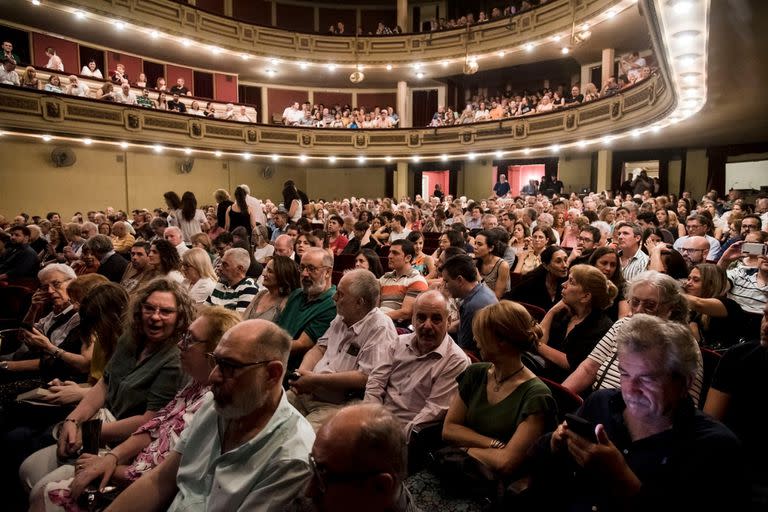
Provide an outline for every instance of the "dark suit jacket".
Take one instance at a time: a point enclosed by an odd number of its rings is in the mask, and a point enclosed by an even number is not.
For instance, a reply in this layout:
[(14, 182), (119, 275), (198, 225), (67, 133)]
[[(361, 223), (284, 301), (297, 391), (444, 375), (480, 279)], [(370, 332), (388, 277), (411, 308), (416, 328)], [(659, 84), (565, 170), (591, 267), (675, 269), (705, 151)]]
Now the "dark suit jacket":
[(129, 263), (122, 255), (116, 253), (111, 256), (99, 266), (97, 273), (103, 275), (113, 282), (120, 283), (125, 270)]

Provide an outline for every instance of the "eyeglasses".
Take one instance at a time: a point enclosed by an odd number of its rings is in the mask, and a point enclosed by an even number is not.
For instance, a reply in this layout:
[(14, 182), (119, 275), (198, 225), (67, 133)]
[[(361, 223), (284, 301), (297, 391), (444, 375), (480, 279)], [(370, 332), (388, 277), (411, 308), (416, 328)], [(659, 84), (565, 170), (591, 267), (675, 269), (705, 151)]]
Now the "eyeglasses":
[(303, 273), (306, 269), (310, 274), (314, 274), (320, 270), (329, 268), (331, 267), (325, 266), (316, 267), (312, 265), (308, 265), (302, 264), (299, 267), (300, 273)]
[(686, 225), (686, 229), (690, 230), (691, 229), (698, 229), (704, 227), (701, 225), (697, 225), (689, 224), (691, 225)]
[(55, 290), (60, 290), (64, 284), (65, 283), (70, 281), (72, 279), (67, 279), (63, 281), (52, 281), (46, 284), (41, 284), (40, 288), (45, 291), (49, 291), (47, 290), (52, 287)]
[(592, 243), (594, 242), (592, 238), (586, 237), (578, 237), (577, 240), (584, 243)]
[(174, 314), (178, 312), (178, 310), (174, 308), (163, 307), (154, 305), (147, 303), (142, 303), (141, 306), (143, 315), (151, 316), (157, 314), (162, 318), (170, 318)]
[(204, 341), (196, 340), (194, 339), (189, 331), (186, 331), (181, 337), (178, 343), (178, 347), (183, 351), (187, 351), (192, 346), (200, 343), (204, 343)]
[(751, 231), (756, 231), (760, 229), (760, 226), (755, 224), (743, 224), (742, 222), (742, 227), (743, 229), (747, 229)]
[(679, 250), (684, 253), (699, 252), (703, 252), (704, 250), (705, 249), (691, 248), (686, 248), (684, 247)]
[(630, 306), (632, 310), (638, 309), (642, 311), (649, 312), (656, 312), (659, 306), (658, 302), (649, 300), (643, 300), (635, 298), (631, 298), (629, 301)]
[(317, 484), (318, 490), (322, 493), (326, 492), (329, 484), (351, 482), (358, 482), (375, 475), (381, 474), (383, 471), (374, 470), (362, 472), (331, 472), (326, 467), (319, 465), (313, 455), (309, 454), (308, 458), (310, 467)]
[(275, 360), (264, 360), (251, 363), (242, 363), (220, 358), (211, 352), (212, 353), (206, 353), (206, 358), (211, 369), (212, 370), (217, 367), (224, 378), (232, 378), (238, 370), (270, 363)]

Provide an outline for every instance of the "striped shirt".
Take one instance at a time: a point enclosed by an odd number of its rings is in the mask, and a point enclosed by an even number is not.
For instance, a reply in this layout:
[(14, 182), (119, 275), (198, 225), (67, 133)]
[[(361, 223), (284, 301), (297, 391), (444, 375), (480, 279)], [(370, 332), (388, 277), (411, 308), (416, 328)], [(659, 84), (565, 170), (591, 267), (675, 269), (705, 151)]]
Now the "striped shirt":
[[(630, 317), (625, 317), (616, 321), (587, 357), (600, 365), (595, 381), (592, 386), (594, 390), (601, 389), (616, 389), (620, 388), (620, 376), (618, 358), (615, 357), (617, 350), (616, 336), (623, 325), (629, 321)], [(699, 351), (697, 343), (698, 361), (697, 368), (695, 377), (689, 389), (689, 393), (696, 405), (698, 406), (703, 382), (703, 361)]]
[(386, 273), (380, 278), (381, 292), (381, 304), (380, 309), (384, 312), (395, 311), (401, 309), (403, 302), (406, 297), (415, 297), (428, 289), (427, 281), (418, 270), (411, 268), (408, 273), (398, 276), (395, 271)]
[(206, 299), (205, 304), (210, 305), (222, 306), (228, 309), (243, 313), (258, 292), (258, 287), (255, 283), (252, 278), (245, 278), (235, 286), (231, 287), (221, 281), (217, 282), (210, 296)]
[(766, 302), (768, 302), (768, 284), (761, 286), (757, 282), (758, 272), (758, 268), (738, 267), (727, 272), (728, 277), (733, 284), (727, 296), (738, 303), (745, 312), (762, 315)]
[(622, 268), (622, 273), (625, 281), (630, 282), (633, 278), (646, 270), (649, 263), (649, 257), (643, 251), (638, 248), (637, 252), (634, 255)]

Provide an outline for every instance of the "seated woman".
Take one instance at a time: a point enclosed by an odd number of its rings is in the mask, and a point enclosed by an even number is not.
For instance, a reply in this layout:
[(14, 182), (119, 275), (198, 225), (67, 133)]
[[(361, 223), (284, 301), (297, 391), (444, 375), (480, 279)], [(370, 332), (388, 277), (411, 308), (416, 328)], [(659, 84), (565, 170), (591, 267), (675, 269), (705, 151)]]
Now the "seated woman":
[(506, 246), (501, 240), (498, 234), (493, 230), (483, 230), (478, 233), (475, 238), (475, 254), (478, 271), (483, 283), (494, 292), (497, 298), (501, 298), (509, 289), (510, 283), (510, 276), (509, 265), (503, 258), (504, 253)]
[(419, 271), (424, 276), (430, 275), (436, 273), (436, 268), (433, 257), (423, 252), (424, 242), (424, 237), (421, 231), (413, 231), (405, 237), (414, 244), (414, 249), (416, 254), (411, 263), (412, 267)]
[(691, 319), (691, 328), (695, 337), (701, 346), (716, 349), (727, 348), (736, 344), (740, 343), (742, 336), (753, 333), (745, 333), (743, 328), (746, 321), (745, 314), (740, 305), (727, 296), (730, 284), (724, 270), (716, 265), (707, 263), (702, 263), (692, 268), (683, 288), (692, 314)]
[(263, 225), (257, 225), (253, 231), (254, 243), (254, 249), (253, 254), (256, 261), (263, 265), (267, 264), (268, 259), (272, 257), (274, 253), (274, 245), (269, 243), (269, 236), (267, 227)]
[(40, 81), (37, 77), (35, 68), (31, 66), (27, 66), (22, 74), (20, 78), (20, 83), (21, 87), (31, 89), (38, 90), (42, 88), (42, 85)]
[(615, 285), (618, 291), (613, 303), (605, 310), (607, 315), (614, 321), (629, 315), (630, 311), (629, 305), (625, 297), (625, 291), (626, 283), (624, 279), (620, 264), (620, 258), (616, 249), (609, 247), (597, 247), (589, 257), (588, 264), (598, 269), (610, 281)]
[[(465, 449), (468, 455), (476, 459), (491, 470), (497, 477), (506, 481), (518, 478), (528, 449), (540, 436), (553, 429), (556, 424), (556, 404), (548, 387), (523, 364), (521, 357), (524, 352), (531, 350), (543, 332), (523, 306), (510, 301), (487, 306), (476, 313), (473, 322), (473, 329), (482, 358), (485, 362), (471, 365), (458, 378), (458, 393), (452, 400), (444, 422), (442, 436), (445, 441), (454, 446)], [(409, 479), (408, 486), (414, 496), (415, 502), (426, 510), (481, 510), (475, 503), (457, 503), (457, 499), (446, 503), (432, 476), (426, 472), (422, 472)], [(453, 475), (439, 475), (445, 479)]]
[(198, 304), (204, 303), (212, 292), (218, 279), (213, 268), (210, 257), (202, 248), (192, 248), (185, 253), (181, 260), (181, 271), (185, 278), (182, 284), (189, 294), (192, 301)]
[(355, 255), (355, 268), (362, 268), (371, 271), (378, 279), (384, 274), (384, 270), (382, 266), (380, 257), (372, 249), (363, 249)]
[(80, 75), (85, 76), (91, 77), (99, 79), (103, 79), (102, 72), (98, 68), (96, 63), (94, 59), (89, 59), (88, 64), (82, 67)]
[(545, 247), (540, 256), (541, 264), (535, 269), (524, 276), (511, 291), (504, 295), (504, 298), (534, 305), (547, 311), (562, 299), (561, 286), (565, 280), (568, 270), (566, 262), (567, 254), (559, 246), (550, 245)]
[(82, 246), (80, 258), (72, 262), (71, 266), (78, 276), (89, 274), (93, 274), (97, 272), (100, 265), (100, 262), (93, 255), (90, 249), (84, 246)]
[(182, 283), (184, 279), (184, 275), (180, 272), (181, 266), (181, 262), (178, 251), (171, 243), (163, 239), (159, 239), (152, 242), (150, 248), (148, 255), (148, 259), (149, 263), (160, 276), (169, 278), (178, 283)]
[(125, 487), (162, 462), (174, 446), (176, 441), (202, 404), (204, 396), (210, 389), (209, 379), (212, 370), (207, 354), (214, 351), (223, 334), (241, 320), (238, 314), (221, 307), (210, 307), (202, 310), (179, 342), (181, 369), (190, 380), (156, 416), (138, 428), (131, 436), (108, 452), (101, 455), (82, 454), (75, 463), (79, 469), (72, 478), (47, 484), (41, 494), (32, 496), (30, 510), (45, 511), (74, 511), (81, 510), (76, 500), (91, 482), (102, 488), (110, 482), (119, 487)]
[(570, 269), (568, 279), (562, 286), (562, 300), (548, 311), (541, 324), (543, 335), (537, 345), (538, 354), (544, 358), (546, 365), (540, 374), (560, 383), (583, 361), (614, 323), (605, 313), (605, 309), (612, 304), (617, 294), (616, 286), (611, 282), (597, 268), (587, 265), (575, 265)]
[(537, 227), (532, 230), (530, 239), (526, 241), (526, 246), (523, 250), (518, 252), (516, 267), (513, 272), (524, 274), (530, 272), (536, 268), (541, 264), (541, 253), (546, 247), (556, 244), (556, 239), (554, 233), (550, 227)]
[(107, 417), (113, 417), (115, 421), (105, 421), (102, 427), (100, 439), (103, 445), (113, 445), (121, 442), (139, 427), (154, 417), (176, 394), (180, 377), (178, 341), (189, 326), (194, 314), (193, 304), (180, 285), (168, 279), (158, 278), (139, 290), (131, 304), (128, 318), (129, 328), (118, 341), (118, 345), (101, 378), (62, 423), (58, 433), (58, 445), (50, 446), (34, 453), (25, 460), (20, 469), (22, 483), (37, 492), (47, 483), (73, 477), (75, 467), (67, 464), (54, 471), (50, 470), (59, 466), (58, 460), (73, 457), (82, 446), (81, 424), (90, 419), (103, 408)]
[(44, 86), (44, 91), (49, 92), (62, 93), (63, 91), (60, 81), (60, 79), (58, 75), (53, 74), (49, 76), (48, 83)]
[(116, 101), (116, 94), (114, 89), (114, 85), (110, 82), (105, 82), (96, 92), (96, 98), (104, 101), (108, 101), (112, 102)]
[(243, 313), (243, 320), (260, 319), (275, 321), (280, 315), (291, 292), (301, 286), (299, 273), (297, 265), (287, 256), (275, 256), (266, 264), (263, 276), (263, 288), (255, 297)]

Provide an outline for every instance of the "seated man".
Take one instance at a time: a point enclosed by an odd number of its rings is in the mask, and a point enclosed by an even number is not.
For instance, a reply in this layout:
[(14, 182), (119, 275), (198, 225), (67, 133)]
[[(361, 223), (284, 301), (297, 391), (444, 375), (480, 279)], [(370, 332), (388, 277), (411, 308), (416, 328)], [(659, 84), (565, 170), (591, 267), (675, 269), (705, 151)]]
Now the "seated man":
[(429, 291), (422, 294), (415, 300), (413, 318), (414, 333), (401, 335), (395, 344), (391, 345), (383, 363), (370, 374), (366, 386), (365, 401), (383, 404), (385, 408), (399, 418), (407, 438), (415, 426), (442, 419), (447, 411), (451, 400), (458, 389), (456, 378), (469, 364), (469, 359), (447, 334), (448, 322), (448, 301), (439, 291)]
[(79, 82), (78, 78), (74, 75), (69, 75), (69, 84), (65, 90), (65, 94), (81, 97), (87, 97), (89, 93), (89, 88), (86, 84)]
[(388, 260), (390, 272), (386, 273), (380, 278), (381, 290), (381, 308), (398, 326), (407, 327), (411, 319), (414, 301), (417, 296), (428, 289), (427, 282), (420, 272), (412, 268), (411, 263), (416, 254), (413, 243), (407, 240), (397, 240), (391, 244)]
[(204, 302), (208, 305), (217, 305), (243, 313), (258, 292), (258, 288), (253, 279), (246, 275), (251, 263), (251, 259), (248, 251), (242, 248), (227, 249), (216, 268), (219, 279), (210, 295)]
[(134, 105), (138, 104), (138, 100), (135, 94), (131, 91), (130, 84), (125, 81), (121, 86), (119, 90), (115, 94), (115, 101), (121, 103), (129, 105)]
[(174, 448), (157, 468), (143, 476), (125, 490), (109, 507), (109, 511), (146, 510), (227, 510), (274, 511), (283, 510), (306, 485), (312, 474), (308, 460), (315, 434), (308, 423), (288, 402), (281, 386), (290, 349), (290, 338), (274, 324), (263, 320), (249, 320), (234, 327), (225, 333), (211, 357), (214, 367), (210, 377), (213, 396), (204, 402)]
[(26, 225), (15, 225), (10, 230), (10, 239), (5, 245), (5, 249), (0, 256), (0, 282), (18, 279), (31, 278), (35, 277), (40, 267), (40, 262), (37, 254), (30, 246), (31, 231)]
[(192, 94), (190, 90), (185, 86), (185, 78), (178, 78), (176, 84), (170, 88), (170, 93), (174, 95), (182, 95), (191, 96)]
[(280, 256), (285, 256), (293, 260), (295, 259), (295, 256), (293, 238), (289, 235), (285, 234), (281, 234), (275, 239), (274, 244), (275, 249), (273, 254)]
[(169, 226), (164, 229), (162, 233), (162, 237), (169, 242), (175, 247), (179, 254), (180, 259), (190, 248), (185, 244), (181, 230), (175, 226)]
[(113, 282), (120, 283), (128, 265), (128, 261), (122, 256), (115, 251), (111, 240), (108, 236), (99, 234), (92, 237), (87, 240), (84, 245), (99, 262), (99, 266), (97, 273), (103, 275)]
[[(407, 453), (405, 439), (397, 418), (381, 406), (374, 404), (359, 404), (344, 408), (329, 420), (319, 431), (311, 455), (313, 463), (318, 470), (315, 474), (307, 490), (317, 512), (335, 512), (349, 510), (364, 510), (368, 512), (412, 512), (416, 510), (411, 496), (404, 484), (407, 468)], [(356, 482), (353, 487), (348, 482)]]
[(338, 284), (334, 298), (338, 314), (326, 332), (305, 355), (297, 372), (299, 378), (289, 378), (291, 389), (288, 394), (289, 400), (310, 422), (316, 430), (338, 409), (347, 401), (349, 392), (364, 392), (368, 376), (375, 367), (382, 363), (387, 350), (397, 339), (397, 332), (392, 321), (378, 307), (380, 293), (378, 280), (369, 270), (357, 269), (346, 273)]
[(746, 490), (741, 447), (735, 436), (725, 426), (698, 410), (688, 395), (688, 390), (694, 380), (700, 356), (688, 326), (643, 314), (632, 317), (620, 330), (617, 337), (619, 367), (621, 368), (620, 389), (598, 391), (586, 400), (577, 415), (591, 422), (580, 429), (581, 424), (567, 420), (552, 433), (542, 437), (534, 448), (534, 471), (530, 489), (532, 503), (547, 511), (592, 510), (677, 510), (682, 502), (686, 510), (706, 511), (727, 510), (746, 510)]
[(15, 71), (17, 61), (6, 57), (0, 63), (0, 84), (11, 85), (18, 87), (20, 86), (20, 79), (16, 69)]
[(336, 316), (336, 308), (333, 298), (336, 288), (331, 283), (333, 259), (327, 252), (319, 248), (309, 248), (302, 257), (300, 268), (300, 274), (302, 287), (293, 291), (288, 297), (285, 307), (276, 322), (289, 333), (293, 339), (288, 369), (292, 371), (298, 367), (304, 355), (328, 329), (331, 323)]
[(146, 242), (136, 242), (131, 248), (130, 252), (131, 258), (130, 263), (122, 277), (120, 284), (129, 294), (147, 283), (156, 276), (155, 270), (149, 263), (148, 252), (149, 254), (150, 243)]
[(167, 109), (170, 111), (176, 111), (182, 113), (186, 113), (186, 105), (181, 101), (178, 93), (173, 94), (173, 99), (167, 102)]
[[(740, 305), (748, 318), (747, 332), (758, 332), (762, 311), (768, 301), (768, 255), (759, 255), (757, 267), (740, 266), (726, 271), (732, 286), (728, 293), (728, 297)], [(718, 266), (725, 269), (733, 262), (743, 257), (742, 250), (743, 242), (736, 242), (727, 249), (718, 262)]]

